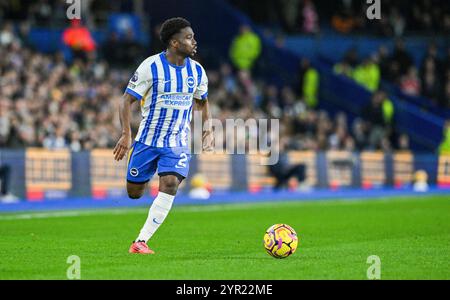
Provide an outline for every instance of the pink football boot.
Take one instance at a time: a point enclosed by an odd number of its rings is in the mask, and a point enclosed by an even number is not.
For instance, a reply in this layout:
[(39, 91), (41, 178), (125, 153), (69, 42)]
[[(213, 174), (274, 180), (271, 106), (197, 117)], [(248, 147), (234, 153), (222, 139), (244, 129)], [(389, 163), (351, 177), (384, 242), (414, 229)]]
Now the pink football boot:
[(149, 248), (147, 244), (143, 241), (136, 241), (138, 242), (133, 242), (131, 246), (130, 245), (129, 253), (148, 254), (155, 254), (155, 252)]

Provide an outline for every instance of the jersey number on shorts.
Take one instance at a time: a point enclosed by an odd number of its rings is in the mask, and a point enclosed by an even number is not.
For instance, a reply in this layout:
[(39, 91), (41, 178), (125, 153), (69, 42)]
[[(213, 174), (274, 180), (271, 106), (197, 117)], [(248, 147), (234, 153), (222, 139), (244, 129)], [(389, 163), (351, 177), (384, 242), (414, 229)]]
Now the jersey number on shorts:
[(183, 153), (180, 155), (180, 159), (175, 167), (178, 168), (186, 168), (186, 163), (188, 159), (187, 154)]

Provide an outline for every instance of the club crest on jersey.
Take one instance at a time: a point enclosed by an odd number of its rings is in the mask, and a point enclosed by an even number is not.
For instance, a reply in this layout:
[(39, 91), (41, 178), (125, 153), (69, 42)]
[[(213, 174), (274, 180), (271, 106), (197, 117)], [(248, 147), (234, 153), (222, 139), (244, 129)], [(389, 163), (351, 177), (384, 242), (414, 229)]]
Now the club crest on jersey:
[(193, 76), (189, 76), (186, 81), (188, 87), (190, 88), (194, 88), (195, 84), (195, 80)]
[(133, 169), (130, 169), (130, 175), (134, 177), (138, 176), (139, 175), (139, 171), (135, 168), (131, 168)]
[(137, 82), (138, 80), (138, 72), (136, 71), (133, 76), (131, 80), (133, 82)]

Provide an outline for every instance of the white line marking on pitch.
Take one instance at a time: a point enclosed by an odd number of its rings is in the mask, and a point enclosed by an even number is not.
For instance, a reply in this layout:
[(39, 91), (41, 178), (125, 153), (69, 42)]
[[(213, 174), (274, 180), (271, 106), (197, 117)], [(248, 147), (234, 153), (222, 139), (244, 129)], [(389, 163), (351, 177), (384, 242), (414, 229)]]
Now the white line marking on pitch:
[[(317, 206), (333, 204), (338, 205), (353, 205), (361, 203), (361, 200), (371, 200), (383, 203), (390, 202), (394, 200), (382, 199), (364, 199), (355, 198), (346, 200), (332, 199), (325, 201), (315, 200), (293, 201), (282, 201), (266, 202), (244, 203), (214, 204), (178, 206), (174, 207), (174, 209), (177, 213), (194, 212), (206, 212), (223, 211), (244, 210), (265, 207), (290, 206), (313, 205)], [(40, 219), (70, 217), (88, 216), (101, 215), (119, 215), (143, 213), (147, 211), (148, 207), (143, 206), (138, 208), (120, 208), (94, 209), (58, 211), (18, 213), (12, 213), (0, 214), (0, 221), (13, 220)], [(400, 197), (395, 197), (395, 200), (409, 200), (412, 198)]]
[(7, 215), (0, 215), (0, 220), (16, 220), (37, 219), (55, 218), (66, 217), (91, 216), (94, 215), (120, 215), (127, 214), (135, 212), (139, 212), (143, 209), (125, 209), (121, 210), (78, 210), (62, 211), (44, 212), (40, 212), (24, 213)]
[[(113, 209), (75, 210), (59, 211), (37, 212), (6, 214), (0, 215), (0, 221), (7, 220), (16, 220), (39, 219), (53, 218), (72, 217), (102, 215), (120, 215), (146, 212), (149, 207), (143, 207), (139, 208), (135, 208)], [(279, 204), (288, 204), (288, 202), (281, 202), (277, 203), (246, 203), (238, 204), (217, 204), (201, 206), (180, 206), (174, 207), (174, 211), (182, 213), (187, 212), (204, 212), (225, 211), (249, 209), (264, 206), (273, 206)]]

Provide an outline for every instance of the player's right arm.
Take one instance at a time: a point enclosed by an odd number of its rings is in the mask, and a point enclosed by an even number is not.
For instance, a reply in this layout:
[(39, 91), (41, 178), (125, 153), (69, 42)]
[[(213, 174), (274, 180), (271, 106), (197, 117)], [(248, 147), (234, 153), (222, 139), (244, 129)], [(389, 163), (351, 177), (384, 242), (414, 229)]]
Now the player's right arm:
[(131, 121), (131, 106), (133, 102), (140, 101), (151, 87), (152, 83), (152, 72), (150, 72), (150, 57), (141, 64), (130, 80), (121, 102), (120, 101), (119, 110), (120, 121), (122, 128), (121, 136), (115, 147), (113, 152), (115, 161), (119, 161), (124, 158), (131, 146), (132, 141), (130, 119)]
[(130, 148), (132, 140), (131, 133), (130, 119), (131, 119), (131, 104), (137, 100), (134, 96), (130, 95), (132, 94), (125, 93), (119, 106), (119, 110), (120, 122), (122, 127), (122, 131), (121, 136), (115, 147), (113, 152), (115, 160), (118, 161), (122, 160)]

